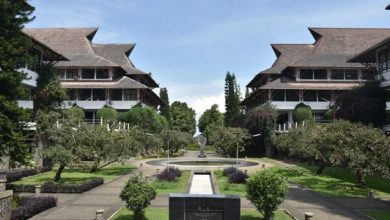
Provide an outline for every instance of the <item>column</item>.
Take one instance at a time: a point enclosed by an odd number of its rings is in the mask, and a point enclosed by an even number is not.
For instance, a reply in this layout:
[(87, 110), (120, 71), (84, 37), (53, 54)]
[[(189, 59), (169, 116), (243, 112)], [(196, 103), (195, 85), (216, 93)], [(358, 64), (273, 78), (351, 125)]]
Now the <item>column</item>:
[(288, 121), (289, 123), (293, 123), (293, 112), (292, 111), (288, 111)]

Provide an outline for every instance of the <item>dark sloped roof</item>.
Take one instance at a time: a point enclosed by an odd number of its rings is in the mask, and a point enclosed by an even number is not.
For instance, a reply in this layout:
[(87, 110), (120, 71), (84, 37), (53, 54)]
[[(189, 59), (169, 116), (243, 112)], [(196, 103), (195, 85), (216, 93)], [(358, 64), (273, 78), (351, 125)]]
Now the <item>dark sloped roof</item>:
[(92, 48), (91, 42), (98, 28), (35, 28), (31, 29), (29, 28), (22, 30), (27, 34), (34, 37), (36, 39), (52, 48), (67, 57), (71, 61), (62, 61), (57, 63), (56, 66), (66, 67), (75, 66), (90, 66), (115, 67), (120, 65), (113, 62), (95, 54)]
[(281, 74), (283, 70), (287, 68), (290, 65), (302, 59), (310, 54), (313, 50), (314, 46), (310, 44), (271, 44), (277, 58), (272, 67), (265, 70), (259, 73), (248, 83), (247, 87), (254, 87), (263, 74)]
[(309, 28), (309, 29), (316, 41), (314, 44), (313, 52), (308, 56), (301, 60), (289, 66), (292, 67), (341, 67), (350, 68), (363, 67), (363, 65), (356, 63), (348, 63), (349, 58), (387, 38), (390, 37), (390, 29), (370, 28)]
[(101, 88), (120, 89), (124, 89), (128, 88), (135, 89), (148, 89), (148, 87), (128, 77), (124, 76), (123, 77), (116, 81), (109, 81), (111, 82), (104, 81), (100, 82), (92, 81), (63, 81), (61, 85), (65, 88)]
[(390, 45), (390, 37), (389, 37), (367, 49), (350, 58), (348, 61), (349, 62), (353, 62), (353, 63), (357, 62), (362, 63), (375, 63), (376, 61), (376, 50), (384, 46), (386, 46)]

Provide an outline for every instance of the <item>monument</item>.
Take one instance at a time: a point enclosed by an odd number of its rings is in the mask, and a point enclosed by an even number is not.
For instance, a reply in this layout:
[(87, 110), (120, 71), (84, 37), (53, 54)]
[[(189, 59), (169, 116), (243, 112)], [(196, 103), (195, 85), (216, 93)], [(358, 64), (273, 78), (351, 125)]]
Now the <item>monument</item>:
[(207, 144), (207, 138), (202, 135), (200, 135), (197, 137), (197, 141), (200, 146), (200, 152), (198, 156), (200, 158), (206, 158), (205, 147), (206, 142)]

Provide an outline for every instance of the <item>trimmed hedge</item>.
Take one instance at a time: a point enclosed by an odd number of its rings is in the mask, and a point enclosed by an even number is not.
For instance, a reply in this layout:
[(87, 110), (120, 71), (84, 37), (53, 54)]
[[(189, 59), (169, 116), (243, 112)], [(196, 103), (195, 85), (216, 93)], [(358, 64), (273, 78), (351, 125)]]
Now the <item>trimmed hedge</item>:
[(224, 176), (229, 176), (231, 174), (236, 172), (237, 170), (237, 168), (232, 166), (232, 167), (225, 168), (223, 172)]
[(11, 210), (11, 220), (25, 220), (30, 218), (37, 214), (42, 212), (53, 207), (57, 206), (57, 198), (49, 196), (50, 197), (42, 197), (22, 196), (24, 197), (20, 197), (21, 206), (20, 206)]
[[(41, 188), (41, 192), (44, 193), (82, 193), (103, 184), (105, 179), (101, 178), (95, 178), (91, 180), (84, 183), (78, 184), (60, 184), (53, 182), (48, 182), (42, 185)], [(12, 190), (15, 192), (28, 192), (32, 193), (35, 192), (35, 185), (25, 185), (7, 184), (7, 189)]]
[(40, 169), (39, 172), (37, 170), (33, 169), (19, 169), (10, 171), (6, 173), (7, 182), (13, 182), (18, 180), (24, 177), (35, 175), (39, 173), (50, 171), (53, 168), (50, 166), (45, 166)]
[(165, 169), (160, 173), (156, 175), (157, 179), (161, 181), (175, 181), (177, 177), (179, 177), (181, 176), (181, 172), (179, 168), (171, 167), (170, 166), (168, 171), (168, 168)]

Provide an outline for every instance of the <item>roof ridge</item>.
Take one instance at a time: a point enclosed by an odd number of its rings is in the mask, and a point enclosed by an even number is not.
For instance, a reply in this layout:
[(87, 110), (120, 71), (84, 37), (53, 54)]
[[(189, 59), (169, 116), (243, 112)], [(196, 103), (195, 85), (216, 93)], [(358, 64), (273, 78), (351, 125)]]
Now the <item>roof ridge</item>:
[(343, 29), (348, 30), (348, 29), (363, 30), (390, 30), (390, 28), (383, 28), (367, 27), (308, 27), (308, 29), (339, 29), (339, 30)]

